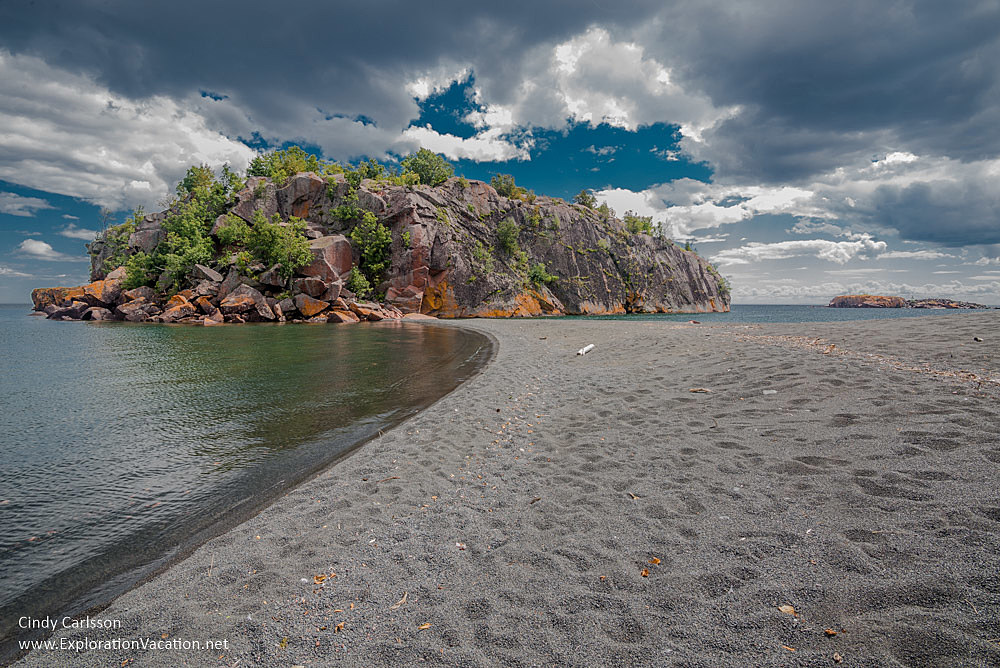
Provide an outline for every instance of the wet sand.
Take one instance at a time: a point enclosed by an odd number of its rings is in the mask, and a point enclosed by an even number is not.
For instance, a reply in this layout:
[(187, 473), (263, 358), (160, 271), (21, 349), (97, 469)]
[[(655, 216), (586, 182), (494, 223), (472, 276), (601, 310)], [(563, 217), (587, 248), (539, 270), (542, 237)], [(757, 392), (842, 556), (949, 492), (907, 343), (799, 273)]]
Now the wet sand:
[[(146, 584), (122, 596), (96, 618), (122, 621), (118, 630), (59, 630), (52, 640), (229, 640), (224, 650), (147, 649), (35, 650), (22, 663), (31, 666), (179, 666), (407, 665), (422, 662), (444, 665), (915, 666), (1000, 666), (1000, 381), (1000, 329), (1000, 312), (881, 321), (757, 326), (578, 320), (480, 321), (457, 323), (489, 333), (499, 341), (498, 357), (479, 375), (413, 419), (383, 435)], [(591, 342), (596, 348), (582, 358), (574, 353)]]

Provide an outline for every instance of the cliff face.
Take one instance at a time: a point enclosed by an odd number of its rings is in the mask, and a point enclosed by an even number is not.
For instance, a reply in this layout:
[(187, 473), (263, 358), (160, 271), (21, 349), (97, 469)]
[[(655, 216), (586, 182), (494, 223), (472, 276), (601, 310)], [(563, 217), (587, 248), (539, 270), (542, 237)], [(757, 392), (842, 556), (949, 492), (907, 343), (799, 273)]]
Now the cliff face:
[[(370, 212), (391, 232), (390, 261), (383, 282), (374, 288), (385, 295), (387, 304), (403, 313), (416, 312), (444, 317), (498, 317), (552, 314), (594, 314), (729, 311), (729, 294), (723, 280), (705, 260), (662, 239), (627, 232), (619, 219), (602, 217), (596, 210), (542, 196), (530, 202), (502, 197), (487, 183), (453, 177), (437, 187), (391, 185), (366, 179), (355, 189), (340, 174), (324, 179), (312, 173), (298, 173), (280, 188), (265, 177), (251, 177), (229, 211), (251, 224), (258, 210), (268, 219), (276, 213), (286, 220), (293, 215), (307, 222), (306, 236), (312, 239), (313, 263), (299, 270), (299, 277), (288, 284), (293, 294), (305, 292), (322, 300), (336, 283), (338, 295), (352, 296), (342, 288), (350, 270), (360, 262), (359, 251), (347, 240), (358, 216), (343, 220), (343, 205)], [(150, 253), (164, 238), (163, 212), (146, 216), (127, 239), (128, 248)], [(100, 238), (90, 245), (93, 281), (103, 278), (104, 261), (116, 251), (111, 242)], [(256, 288), (268, 285), (265, 273), (240, 279)], [(230, 271), (229, 258), (219, 257), (214, 267), (223, 275)], [(213, 234), (226, 222), (221, 215)], [(191, 286), (205, 278), (192, 275)], [(277, 296), (282, 285), (271, 291)]]

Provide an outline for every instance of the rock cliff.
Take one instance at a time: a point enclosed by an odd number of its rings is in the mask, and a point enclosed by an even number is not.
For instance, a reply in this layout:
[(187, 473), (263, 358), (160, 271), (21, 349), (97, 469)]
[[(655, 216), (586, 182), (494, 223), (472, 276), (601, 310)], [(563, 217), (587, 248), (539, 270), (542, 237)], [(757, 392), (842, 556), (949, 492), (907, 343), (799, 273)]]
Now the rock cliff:
[[(443, 317), (501, 317), (552, 314), (596, 314), (729, 311), (729, 288), (713, 267), (694, 252), (682, 250), (668, 240), (628, 232), (621, 221), (584, 206), (549, 197), (504, 198), (487, 183), (453, 177), (438, 186), (398, 185), (367, 179), (352, 184), (341, 173), (323, 177), (302, 171), (279, 186), (267, 177), (250, 177), (212, 229), (218, 250), (212, 266), (197, 265), (188, 276), (180, 297), (188, 303), (169, 306), (162, 290), (138, 296), (144, 303), (122, 302), (124, 291), (108, 301), (80, 297), (90, 287), (37, 289), (32, 295), (36, 309), (70, 308), (74, 302), (108, 310), (116, 318), (188, 320), (287, 319), (345, 321), (359, 315), (349, 307), (359, 302), (346, 287), (351, 271), (358, 271), (362, 250), (349, 238), (360, 217), (368, 211), (391, 235), (387, 266), (373, 290), (383, 296), (382, 315), (419, 313)], [(286, 221), (293, 216), (303, 220), (313, 259), (288, 279), (281, 278), (279, 265), (238, 268), (235, 257), (221, 249), (217, 236), (234, 215), (251, 226), (261, 215)], [(151, 254), (167, 237), (163, 224), (171, 211), (144, 216), (125, 238), (103, 235), (88, 246), (92, 259), (91, 281), (122, 280), (106, 276), (109, 258), (140, 251)], [(75, 310), (58, 317), (73, 317)]]

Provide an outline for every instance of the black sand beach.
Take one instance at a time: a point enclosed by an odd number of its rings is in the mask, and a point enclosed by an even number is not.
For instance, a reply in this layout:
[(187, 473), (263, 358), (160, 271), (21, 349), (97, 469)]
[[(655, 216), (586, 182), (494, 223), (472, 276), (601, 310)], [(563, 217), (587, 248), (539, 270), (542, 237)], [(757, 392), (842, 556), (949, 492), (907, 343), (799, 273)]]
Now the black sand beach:
[[(1000, 666), (1000, 383), (1000, 313), (865, 322), (752, 326), (573, 320), (506, 320), (435, 324), (476, 328), (499, 340), (497, 359), (479, 375), (413, 419), (383, 435), (146, 584), (122, 596), (94, 619), (122, 621), (119, 629), (60, 629), (52, 640), (163, 641), (163, 649), (35, 650), (19, 666), (155, 666), (438, 665), (807, 666)], [(228, 650), (171, 649), (170, 642), (227, 639)], [(583, 358), (574, 353), (590, 342), (597, 347)]]

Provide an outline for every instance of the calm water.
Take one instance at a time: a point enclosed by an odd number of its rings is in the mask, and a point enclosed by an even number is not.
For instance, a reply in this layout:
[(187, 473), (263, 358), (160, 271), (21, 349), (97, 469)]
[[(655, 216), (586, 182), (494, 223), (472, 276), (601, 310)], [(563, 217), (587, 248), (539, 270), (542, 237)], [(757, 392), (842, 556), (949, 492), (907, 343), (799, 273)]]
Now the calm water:
[(17, 617), (75, 613), (107, 601), (177, 554), (252, 513), (288, 487), (315, 472), (358, 443), (432, 403), (481, 368), (493, 351), (485, 336), (449, 328), (397, 323), (357, 326), (288, 326), (266, 325), (215, 328), (50, 321), (27, 315), (27, 306), (0, 306), (0, 407), (0, 638), (9, 639)]
[(678, 321), (685, 322), (692, 319), (707, 323), (727, 323), (833, 322), (900, 318), (924, 316), (959, 316), (963, 314), (982, 312), (974, 310), (918, 309), (882, 309), (830, 308), (823, 306), (797, 305), (732, 305), (730, 313), (626, 315), (622, 316), (588, 316), (589, 318), (617, 320), (621, 319)]

